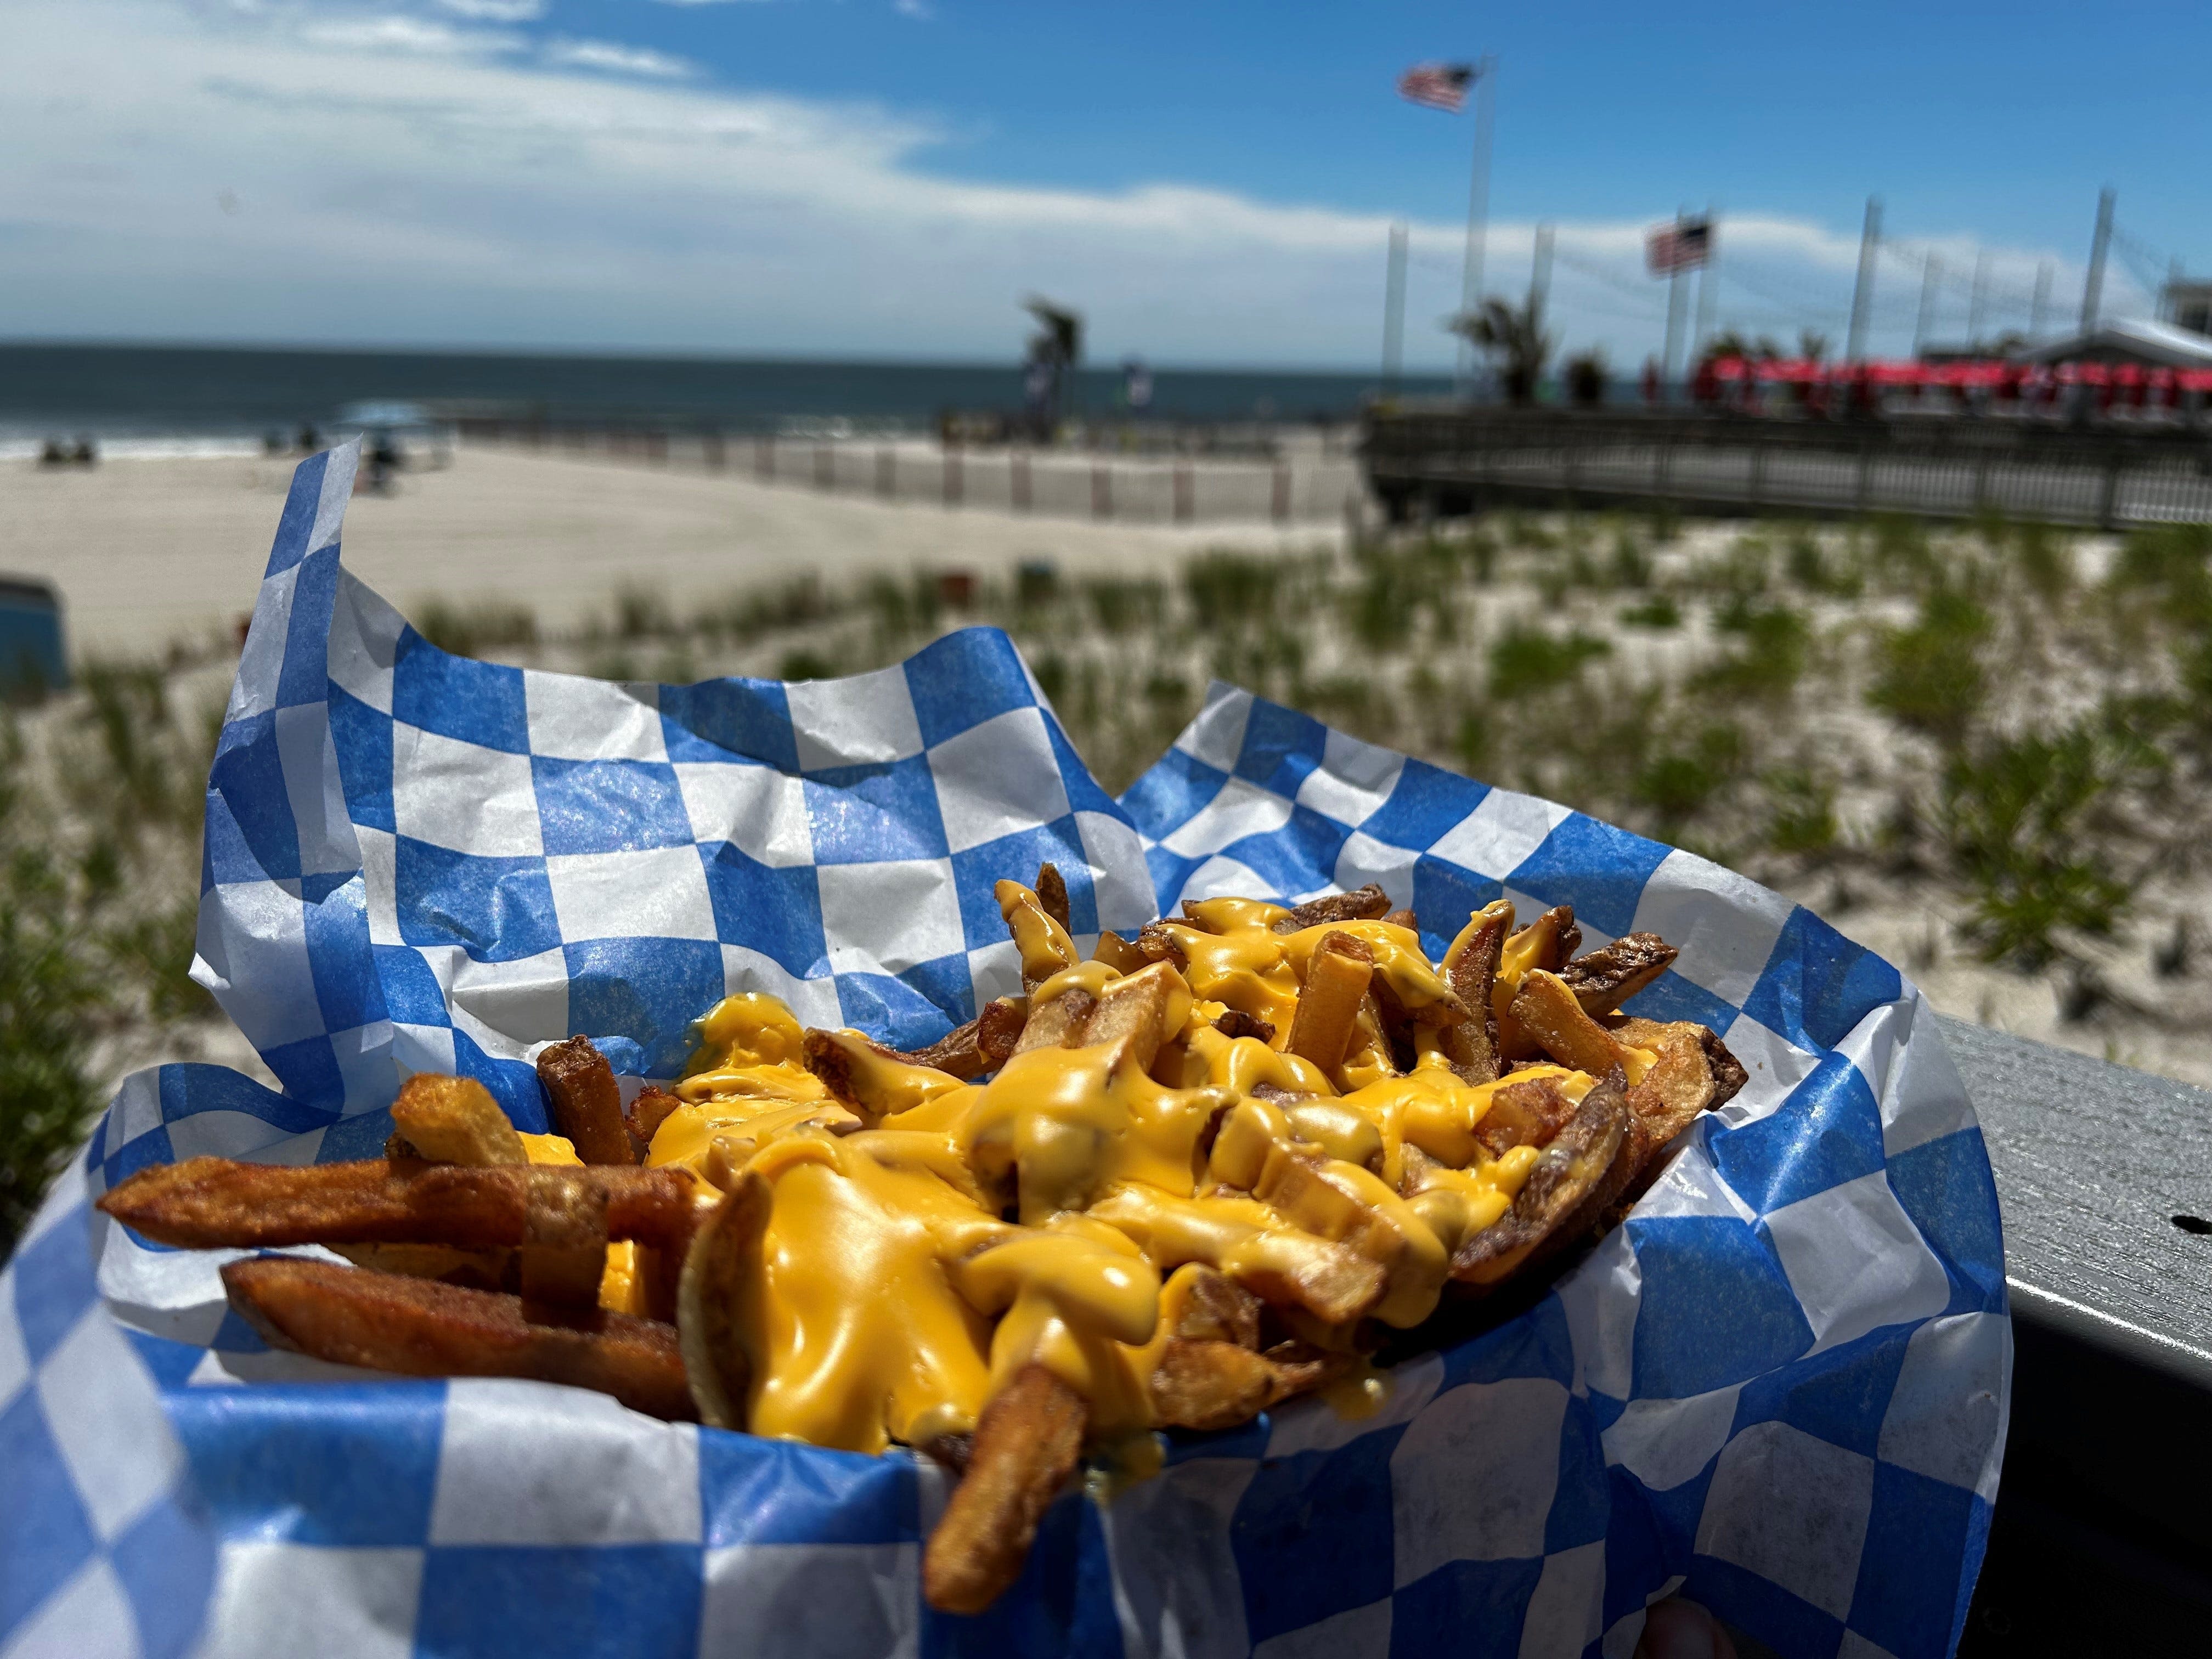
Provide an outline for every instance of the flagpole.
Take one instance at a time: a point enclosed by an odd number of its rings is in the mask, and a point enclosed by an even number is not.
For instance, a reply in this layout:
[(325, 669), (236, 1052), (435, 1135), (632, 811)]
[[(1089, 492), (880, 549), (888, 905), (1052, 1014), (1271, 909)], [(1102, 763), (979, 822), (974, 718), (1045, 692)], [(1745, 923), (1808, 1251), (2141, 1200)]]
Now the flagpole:
[[(1486, 53), (1478, 61), (1475, 86), (1476, 106), (1466, 251), (1463, 265), (1462, 314), (1470, 316), (1480, 307), (1482, 289), (1493, 106), (1492, 85), (1496, 70), (1496, 57)], [(1474, 343), (1463, 332), (1459, 339), (1458, 378), (1462, 397), (1472, 396), (1474, 358)]]

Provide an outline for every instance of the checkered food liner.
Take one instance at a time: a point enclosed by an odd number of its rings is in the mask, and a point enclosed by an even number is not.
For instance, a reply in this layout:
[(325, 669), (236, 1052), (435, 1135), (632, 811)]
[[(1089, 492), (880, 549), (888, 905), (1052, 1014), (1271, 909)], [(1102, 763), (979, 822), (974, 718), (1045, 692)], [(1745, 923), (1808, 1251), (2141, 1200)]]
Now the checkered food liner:
[[(341, 567), (337, 539), (355, 459), (343, 449), (299, 468), (260, 593), (210, 778), (197, 974), (254, 1042), (283, 1091), (211, 1066), (168, 1065), (131, 1077), (0, 1280), (0, 1654), (871, 1655), (1627, 1654), (1652, 1600), (1680, 1592), (1784, 1654), (1942, 1656), (1954, 1646), (1984, 1549), (2004, 1431), (2011, 1358), (1997, 1206), (1975, 1119), (1917, 991), (1808, 913), (1722, 869), (1547, 803), (1443, 773), (1226, 686), (1119, 803), (1097, 787), (1006, 636), (971, 629), (883, 672), (836, 682), (617, 685), (467, 661), (434, 648)], [(920, 1043), (1018, 981), (991, 888), (1048, 859), (1067, 874), (1076, 933), (1131, 929), (1188, 896), (1312, 894), (1378, 881), (1438, 951), (1474, 906), (1571, 902), (1591, 941), (1650, 928), (1682, 951), (1632, 1011), (1710, 1024), (1750, 1071), (1741, 1096), (1698, 1124), (1632, 1217), (1531, 1308), (1483, 1335), (1401, 1365), (1381, 1410), (1356, 1419), (1306, 1401), (1224, 1434), (1176, 1437), (1165, 1473), (1103, 1505), (1070, 1492), (1048, 1515), (1024, 1578), (981, 1620), (933, 1614), (919, 1600), (918, 1553), (945, 1494), (940, 1473), (902, 1452), (876, 1459), (643, 1419), (598, 1395), (526, 1382), (383, 1378), (268, 1352), (223, 1304), (213, 1254), (154, 1249), (88, 1210), (88, 1200), (145, 1164), (209, 1152), (295, 1162), (373, 1155), (399, 1080), (422, 1068), (480, 1078), (526, 1130), (546, 1127), (529, 1059), (544, 1042), (586, 1031), (631, 1075), (668, 1076), (684, 1055), (686, 1024), (727, 990), (771, 990), (810, 1021)]]

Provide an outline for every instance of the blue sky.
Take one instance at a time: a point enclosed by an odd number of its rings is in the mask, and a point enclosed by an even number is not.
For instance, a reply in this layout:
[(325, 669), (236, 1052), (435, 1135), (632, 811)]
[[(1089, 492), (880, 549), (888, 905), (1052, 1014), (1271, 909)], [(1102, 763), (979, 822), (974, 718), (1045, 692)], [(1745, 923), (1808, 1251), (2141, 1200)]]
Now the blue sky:
[(2098, 185), (2115, 184), (2127, 246), (2107, 284), (2115, 309), (2142, 310), (2149, 270), (2172, 253), (2212, 270), (2201, 79), (2212, 15), (2176, 7), (1790, 7), (1029, 6), (946, 0), (12, 0), (9, 52), (0, 59), (0, 145), (27, 163), (0, 174), (0, 336), (318, 340), (993, 359), (1014, 349), (1019, 295), (1039, 288), (1088, 311), (1100, 355), (1137, 349), (1164, 362), (1365, 367), (1376, 355), (1386, 226), (1413, 224), (1408, 358), (1448, 360), (1470, 124), (1398, 100), (1395, 76), (1415, 59), (1498, 54), (1492, 283), (1523, 286), (1536, 222), (1559, 226), (1553, 313), (1566, 341), (1634, 362), (1659, 339), (1664, 290), (1638, 271), (1640, 228), (1681, 204), (1723, 211), (1715, 322), (1790, 337), (1801, 325), (1840, 334), (1865, 194), (1883, 196), (1890, 239), (1877, 289), (1875, 344), (1910, 349), (1929, 255), (1941, 261), (1933, 334), (1964, 334), (1973, 269), (1985, 260), (1990, 330), (2022, 323), (2036, 271), (2051, 264), (2054, 319), (2077, 302)]

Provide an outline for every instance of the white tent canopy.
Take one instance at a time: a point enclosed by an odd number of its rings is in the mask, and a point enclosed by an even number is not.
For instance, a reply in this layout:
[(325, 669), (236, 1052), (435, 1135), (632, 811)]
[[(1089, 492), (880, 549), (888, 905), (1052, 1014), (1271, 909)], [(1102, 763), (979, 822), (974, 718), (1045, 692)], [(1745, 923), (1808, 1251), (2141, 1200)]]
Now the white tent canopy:
[(2212, 368), (2212, 337), (2152, 319), (2117, 319), (2102, 323), (2087, 333), (2022, 349), (2011, 354), (2013, 362), (2045, 363), (2087, 359), (2184, 368)]

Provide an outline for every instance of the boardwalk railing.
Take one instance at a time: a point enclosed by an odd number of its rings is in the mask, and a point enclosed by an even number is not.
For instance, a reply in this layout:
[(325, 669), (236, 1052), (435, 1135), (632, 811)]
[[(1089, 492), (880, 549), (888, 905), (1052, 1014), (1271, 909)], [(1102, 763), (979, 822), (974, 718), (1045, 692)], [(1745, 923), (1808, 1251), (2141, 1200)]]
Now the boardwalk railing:
[(1364, 491), (1358, 463), (1351, 456), (1316, 445), (1310, 453), (1293, 448), (1274, 458), (1243, 459), (1010, 446), (969, 447), (912, 440), (757, 434), (647, 425), (550, 425), (515, 420), (469, 419), (456, 422), (464, 441), (746, 477), (756, 481), (880, 499), (1069, 517), (1164, 524), (1228, 521), (1320, 522), (1340, 520), (1348, 497)]
[(2146, 522), (2212, 521), (2212, 429), (2180, 424), (2063, 428), (2005, 420), (1786, 421), (1699, 414), (1475, 409), (1455, 411), (1374, 412), (1366, 422), (1362, 453), (1370, 486), (1395, 518), (1467, 512), (1486, 499), (1533, 501), (1544, 505), (1665, 501), (1689, 510), (1726, 512), (1904, 513), (1942, 518), (1985, 514), (2103, 528)]

